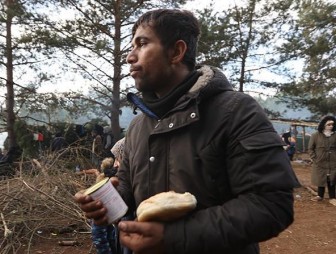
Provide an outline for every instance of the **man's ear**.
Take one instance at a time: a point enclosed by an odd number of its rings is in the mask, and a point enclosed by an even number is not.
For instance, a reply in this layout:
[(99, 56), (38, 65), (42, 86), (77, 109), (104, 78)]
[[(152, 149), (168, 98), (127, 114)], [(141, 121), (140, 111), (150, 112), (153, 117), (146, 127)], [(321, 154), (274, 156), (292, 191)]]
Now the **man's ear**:
[(180, 63), (183, 59), (185, 55), (186, 49), (187, 51), (187, 46), (185, 42), (182, 40), (178, 40), (175, 44), (174, 50), (172, 52), (171, 59), (171, 63), (174, 64)]

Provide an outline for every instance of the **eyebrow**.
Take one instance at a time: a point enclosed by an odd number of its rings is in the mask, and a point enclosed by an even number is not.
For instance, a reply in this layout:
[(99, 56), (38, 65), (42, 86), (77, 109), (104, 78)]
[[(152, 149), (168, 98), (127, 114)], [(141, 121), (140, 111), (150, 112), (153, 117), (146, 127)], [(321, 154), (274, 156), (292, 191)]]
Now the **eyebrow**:
[(134, 37), (132, 40), (132, 44), (134, 42), (139, 42), (137, 41), (144, 40), (149, 41), (149, 38), (145, 36), (136, 36), (138, 37)]

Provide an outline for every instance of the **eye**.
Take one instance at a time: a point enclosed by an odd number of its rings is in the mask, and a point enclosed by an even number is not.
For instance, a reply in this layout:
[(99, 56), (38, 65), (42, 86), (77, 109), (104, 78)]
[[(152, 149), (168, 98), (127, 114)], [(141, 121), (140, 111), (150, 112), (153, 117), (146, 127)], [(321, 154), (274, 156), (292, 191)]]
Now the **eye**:
[(146, 45), (148, 43), (146, 41), (142, 40), (139, 42), (139, 46), (142, 47)]

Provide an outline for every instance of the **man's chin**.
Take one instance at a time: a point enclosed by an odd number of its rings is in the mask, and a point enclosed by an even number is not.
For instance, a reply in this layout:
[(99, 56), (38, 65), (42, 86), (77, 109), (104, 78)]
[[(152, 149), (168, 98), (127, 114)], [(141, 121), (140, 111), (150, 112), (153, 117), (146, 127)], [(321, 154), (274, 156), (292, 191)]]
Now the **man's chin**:
[(136, 83), (135, 85), (136, 89), (140, 92), (148, 92), (152, 90), (142, 84)]
[(143, 90), (142, 86), (141, 86), (137, 84), (135, 84), (136, 89), (140, 92), (143, 92)]

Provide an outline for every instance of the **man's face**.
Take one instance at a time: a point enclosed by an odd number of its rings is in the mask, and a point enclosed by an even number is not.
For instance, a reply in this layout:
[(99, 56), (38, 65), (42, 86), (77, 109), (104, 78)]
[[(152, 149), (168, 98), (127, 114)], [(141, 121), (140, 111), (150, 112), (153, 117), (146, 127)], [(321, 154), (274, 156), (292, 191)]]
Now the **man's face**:
[(172, 75), (172, 69), (168, 58), (168, 54), (163, 47), (159, 39), (151, 27), (147, 25), (148, 26), (139, 26), (132, 40), (132, 50), (127, 57), (127, 61), (130, 65), (130, 75), (134, 78), (136, 87), (140, 92), (150, 91), (159, 94), (163, 94), (170, 90)]

